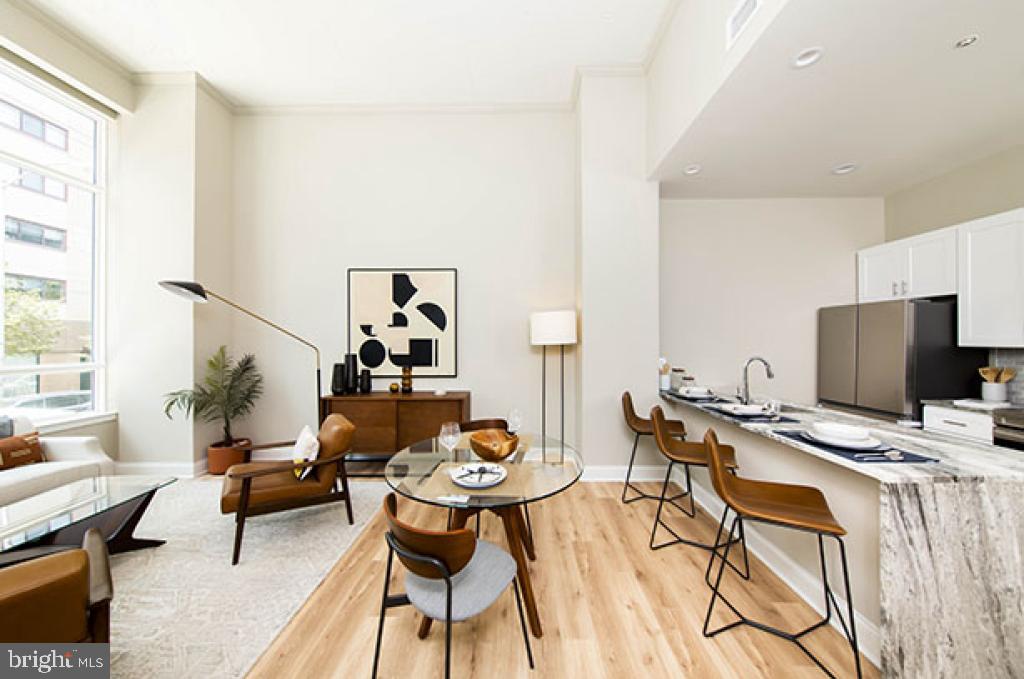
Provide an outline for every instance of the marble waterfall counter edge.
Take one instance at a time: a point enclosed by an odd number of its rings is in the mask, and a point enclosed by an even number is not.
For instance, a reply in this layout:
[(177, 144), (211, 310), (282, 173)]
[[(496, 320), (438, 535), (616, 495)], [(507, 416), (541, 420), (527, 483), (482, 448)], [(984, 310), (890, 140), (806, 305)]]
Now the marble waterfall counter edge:
[[(745, 423), (705, 406), (663, 392), (663, 398), (753, 434), (878, 482), (878, 572), (880, 658), (883, 677), (1024, 677), (1024, 453), (988, 445), (963, 442), (854, 415), (830, 410), (789, 405), (783, 413), (799, 422), (780, 424)], [(902, 449), (938, 459), (936, 463), (858, 463), (775, 433), (779, 430), (802, 429), (817, 420), (869, 426), (875, 436)], [(690, 439), (698, 439), (704, 431), (690, 431)], [(742, 476), (744, 450), (738, 450)], [(728, 441), (728, 429), (720, 429), (719, 434)], [(782, 483), (793, 479), (764, 477)], [(863, 505), (873, 507), (874, 497)]]

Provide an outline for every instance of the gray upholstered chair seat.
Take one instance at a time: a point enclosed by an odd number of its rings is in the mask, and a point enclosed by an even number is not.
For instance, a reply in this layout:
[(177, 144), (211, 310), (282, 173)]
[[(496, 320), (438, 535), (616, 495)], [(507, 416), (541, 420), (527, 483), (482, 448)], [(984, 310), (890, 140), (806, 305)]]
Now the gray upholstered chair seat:
[[(516, 575), (517, 569), (514, 559), (504, 550), (490, 542), (478, 540), (472, 558), (464, 568), (452, 577), (452, 622), (458, 622), (474, 617), (489, 607), (506, 589)], [(446, 585), (444, 580), (425, 578), (407, 571), (405, 578), (406, 591), (410, 602), (424, 615), (435, 620), (444, 621), (446, 612)]]

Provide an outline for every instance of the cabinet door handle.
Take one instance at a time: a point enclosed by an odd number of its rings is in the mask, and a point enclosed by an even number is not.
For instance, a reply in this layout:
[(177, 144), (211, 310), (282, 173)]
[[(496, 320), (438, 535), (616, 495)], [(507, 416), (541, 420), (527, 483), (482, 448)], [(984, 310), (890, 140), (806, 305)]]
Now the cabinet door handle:
[(897, 294), (897, 285), (896, 281), (892, 281), (892, 296), (896, 296)]
[(905, 280), (901, 282), (902, 294), (906, 295), (907, 293), (908, 285), (907, 287), (907, 283)]
[(967, 424), (962, 422), (946, 419), (942, 419), (943, 423), (955, 426), (962, 427), (967, 427)]

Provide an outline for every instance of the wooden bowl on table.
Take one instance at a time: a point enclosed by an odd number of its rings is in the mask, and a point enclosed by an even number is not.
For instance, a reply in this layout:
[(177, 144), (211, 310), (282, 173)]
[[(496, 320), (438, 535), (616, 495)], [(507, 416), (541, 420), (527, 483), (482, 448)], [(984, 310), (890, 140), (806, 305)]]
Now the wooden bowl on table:
[(498, 429), (484, 429), (472, 433), (469, 438), (469, 442), (472, 449), (479, 457), (488, 462), (501, 462), (518, 449), (519, 437)]

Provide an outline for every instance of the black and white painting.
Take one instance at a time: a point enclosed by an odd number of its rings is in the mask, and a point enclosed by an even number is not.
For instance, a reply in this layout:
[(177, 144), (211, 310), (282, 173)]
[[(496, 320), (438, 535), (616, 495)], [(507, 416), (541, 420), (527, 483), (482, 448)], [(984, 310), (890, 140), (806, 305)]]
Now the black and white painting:
[(373, 377), (399, 377), (403, 366), (412, 366), (414, 376), (455, 377), (457, 373), (457, 271), (453, 269), (348, 269), (348, 351), (357, 355), (361, 368), (369, 368)]

